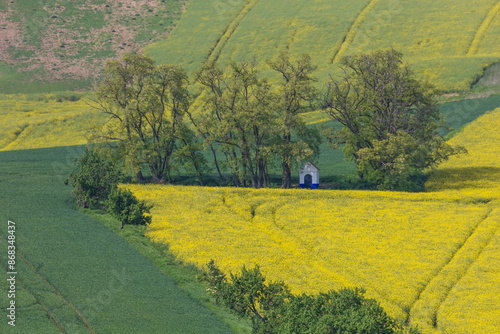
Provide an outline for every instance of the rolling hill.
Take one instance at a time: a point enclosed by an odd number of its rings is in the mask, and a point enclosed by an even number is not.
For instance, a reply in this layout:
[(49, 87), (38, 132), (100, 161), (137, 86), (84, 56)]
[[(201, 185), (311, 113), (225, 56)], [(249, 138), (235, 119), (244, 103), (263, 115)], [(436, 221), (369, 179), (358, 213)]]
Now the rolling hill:
[(366, 0), (344, 1), (309, 1), (305, 0), (285, 1), (258, 0), (222, 1), (210, 1), (192, 0), (169, 39), (157, 42), (145, 48), (145, 52), (161, 63), (174, 63), (193, 71), (200, 67), (203, 61), (219, 59), (226, 63), (231, 60), (238, 61), (255, 57), (265, 60), (273, 57), (281, 50), (288, 50), (292, 54), (310, 53), (313, 60), (320, 68), (320, 81), (337, 70), (337, 64), (341, 56), (383, 48), (395, 48), (404, 53), (406, 61), (412, 64), (419, 74), (435, 83), (440, 88), (448, 91), (468, 89), (487, 66), (500, 60), (500, 49), (497, 36), (500, 30), (500, 4), (497, 0), (453, 1), (449, 0), (433, 1), (428, 0), (414, 1), (395, 0), (391, 1)]
[[(341, 56), (383, 48), (398, 48), (420, 77), (427, 79), (446, 92), (440, 110), (445, 116), (451, 143), (465, 146), (471, 154), (459, 159), (453, 158), (431, 172), (426, 193), (409, 193), (329, 190), (314, 192), (293, 190), (166, 186), (162, 185), (128, 186), (141, 198), (154, 203), (153, 224), (146, 233), (153, 241), (166, 244), (180, 260), (201, 267), (214, 257), (224, 271), (237, 271), (243, 265), (259, 264), (270, 279), (284, 279), (295, 292), (316, 292), (346, 286), (363, 286), (392, 315), (402, 321), (420, 326), (426, 333), (494, 333), (500, 326), (499, 296), (500, 198), (499, 128), (500, 120), (500, 1), (496, 0), (384, 0), (189, 0), (77, 0), (1, 1), (0, 7), (0, 152), (0, 177), (1, 218), (20, 223), (19, 238), (19, 316), (32, 322), (29, 332), (49, 332), (79, 330), (137, 332), (149, 325), (150, 332), (160, 332), (169, 326), (173, 332), (224, 332), (229, 330), (201, 306), (183, 294), (172, 281), (109, 230), (74, 209), (69, 188), (62, 185), (62, 180), (70, 171), (80, 147), (53, 148), (57, 146), (85, 144), (88, 132), (105, 118), (88, 105), (87, 94), (101, 74), (106, 60), (127, 52), (144, 52), (158, 62), (181, 65), (192, 75), (207, 59), (225, 63), (255, 58), (264, 61), (287, 49), (293, 57), (307, 51), (318, 66), (318, 86), (337, 73)], [(100, 279), (109, 282), (114, 278), (108, 263), (133, 271), (132, 289), (117, 292), (105, 307), (106, 313), (95, 316), (87, 306), (90, 295), (102, 292), (91, 283)], [(319, 162), (325, 184), (329, 185), (353, 175), (353, 163), (346, 163), (340, 150), (332, 150), (324, 143)], [(196, 310), (202, 318), (192, 312), (177, 326), (175, 322), (177, 301), (183, 308)], [(317, 110), (307, 115), (310, 126), (327, 121), (323, 112)], [(163, 291), (159, 294), (140, 282), (144, 273)], [(121, 311), (124, 304), (129, 311), (139, 307), (141, 313), (131, 317)], [(93, 240), (94, 250), (88, 247), (83, 233)], [(68, 266), (78, 263), (74, 271)]]
[(487, 66), (500, 61), (500, 50), (497, 37), (500, 32), (500, 3), (495, 0), (454, 1), (364, 0), (342, 1), (272, 0), (196, 0), (186, 1), (176, 0), (133, 1), (122, 0), (104, 1), (31, 0), (3, 2), (0, 6), (0, 28), (4, 34), (0, 44), (0, 91), (4, 93), (23, 93), (83, 89), (89, 89), (101, 73), (106, 59), (116, 57), (123, 52), (145, 52), (160, 63), (171, 63), (183, 66), (190, 72), (197, 70), (205, 60), (238, 61), (256, 57), (262, 60), (270, 59), (282, 50), (289, 50), (293, 56), (307, 51), (320, 69), (320, 81), (327, 79), (329, 74), (338, 71), (337, 63), (343, 55), (393, 47), (405, 53), (405, 60), (412, 64), (417, 72), (446, 91), (465, 90), (479, 77)]
[(123, 52), (138, 52), (149, 43), (162, 39), (168, 36), (183, 9), (183, 1), (177, 0), (150, 1), (146, 0), (133, 1), (127, 0), (93, 1), (78, 0), (74, 1), (62, 0), (27, 0), (23, 1), (1, 1), (0, 9), (0, 93), (22, 93), (85, 89), (90, 89), (101, 72), (107, 59), (116, 57)]
[(225, 272), (237, 272), (243, 266), (258, 265), (270, 280), (283, 281), (297, 293), (314, 293), (350, 286), (361, 286), (367, 288), (367, 295), (377, 299), (388, 313), (401, 321), (417, 326), (426, 334), (451, 333), (496, 333), (500, 327), (500, 308), (496, 302), (500, 296), (500, 267), (498, 263), (500, 235), (500, 108), (479, 117), (450, 140), (455, 144), (465, 145), (471, 153), (463, 158), (454, 157), (438, 168), (427, 183), (428, 192), (418, 194), (374, 191), (341, 191), (335, 190), (311, 191), (300, 189), (252, 189), (158, 185), (127, 185), (140, 198), (154, 205), (152, 211), (153, 221), (146, 235), (157, 242), (166, 244), (172, 252), (185, 262), (203, 267), (213, 258)]

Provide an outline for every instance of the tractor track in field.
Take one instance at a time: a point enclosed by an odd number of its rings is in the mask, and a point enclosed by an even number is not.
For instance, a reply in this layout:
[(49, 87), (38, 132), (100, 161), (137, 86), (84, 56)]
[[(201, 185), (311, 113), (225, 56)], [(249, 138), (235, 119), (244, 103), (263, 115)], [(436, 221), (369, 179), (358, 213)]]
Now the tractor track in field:
[(10, 145), (16, 142), (24, 131), (24, 130), (30, 126), (29, 124), (23, 124), (16, 130), (18, 131), (11, 132), (12, 136), (8, 142), (1, 147), (0, 146), (0, 150), (7, 150)]
[[(32, 297), (35, 303), (36, 304), (41, 306), (47, 314), (47, 315), (54, 323), (61, 333), (66, 334), (66, 332), (59, 323), (56, 318), (54, 314), (50, 312), (50, 311), (45, 304), (34, 295), (28, 287), (21, 280), (17, 279), (16, 281), (16, 285), (19, 284), (25, 291), (27, 293)], [(8, 268), (3, 264), (1, 264), (1, 267), (7, 272), (9, 272)]]
[(360, 27), (364, 22), (367, 16), (380, 1), (381, 0), (370, 0), (357, 16), (345, 35), (342, 42), (338, 48), (333, 54), (331, 62), (334, 63), (336, 62), (343, 56), (354, 40), (358, 32)]
[[(271, 221), (267, 224), (273, 228), (278, 230), (308, 253), (314, 261), (310, 264), (316, 271), (324, 273), (332, 277), (344, 287), (352, 286), (356, 286), (355, 282), (359, 282), (360, 279), (351, 273), (339, 273), (332, 270), (323, 264), (326, 259), (325, 255), (320, 255), (321, 249), (317, 250), (306, 241), (296, 234), (290, 231), (284, 226), (278, 224), (276, 217), (276, 213), (285, 205), (281, 205), (274, 208)], [(378, 301), (382, 300), (388, 304), (391, 304), (396, 307), (402, 309), (401, 305), (394, 301), (383, 296), (384, 294), (375, 287), (370, 286), (370, 291)], [(262, 227), (263, 233), (268, 233)], [(322, 248), (321, 243), (319, 248)]]
[[(71, 309), (82, 322), (86, 326), (90, 333), (95, 334), (97, 333), (91, 326), (87, 319), (79, 312), (77, 308), (66, 299), (41, 273), (39, 273), (35, 266), (21, 253), (16, 246), (16, 256), (20, 257), (23, 261), (42, 282), (51, 289), (53, 293), (65, 304)], [(59, 323), (56, 319), (55, 315), (49, 310), (47, 306), (32, 293), (27, 286), (23, 285), (23, 287), (47, 313), (50, 318), (51, 318), (62, 333), (66, 333)], [(6, 236), (1, 235), (2, 239), (7, 242)]]
[(261, 0), (247, 0), (246, 4), (242, 8), (234, 17), (228, 24), (215, 44), (212, 49), (209, 53), (205, 61), (209, 61), (213, 62), (217, 61), (221, 54), (222, 50), (230, 39), (235, 31), (238, 27), (240, 23), (255, 6)]
[(493, 5), (484, 18), (476, 32), (472, 40), (466, 53), (467, 56), (475, 55), (477, 53), (486, 33), (490, 27), (495, 18), (500, 12), (500, 1)]
[(40, 274), (30, 261), (17, 250), (17, 255), (24, 261), (37, 277), (51, 289), (59, 299), (60, 299), (69, 307), (73, 310), (73, 311), (84, 324), (91, 333), (96, 334), (95, 330), (92, 328), (87, 320), (78, 310), (75, 306), (70, 303), (67, 299), (63, 297), (59, 291), (50, 283), (47, 280), (42, 274)]
[(493, 237), (500, 229), (500, 221), (488, 221), (494, 211), (500, 210), (500, 208), (491, 207), (488, 211), (480, 220), (461, 246), (454, 252), (450, 258), (428, 282), (421, 290), (418, 296), (410, 307), (406, 321), (410, 325), (415, 324), (422, 328), (433, 330), (437, 330), (437, 313), (443, 302), (448, 298), (449, 294), (453, 288), (462, 278), (491, 241)]

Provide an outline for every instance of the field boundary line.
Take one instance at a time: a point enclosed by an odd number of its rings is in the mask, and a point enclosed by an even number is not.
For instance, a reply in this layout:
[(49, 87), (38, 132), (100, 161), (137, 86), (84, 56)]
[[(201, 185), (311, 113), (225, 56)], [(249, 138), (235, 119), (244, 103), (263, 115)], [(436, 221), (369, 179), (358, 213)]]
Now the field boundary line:
[(488, 211), (478, 223), (471, 234), (467, 238), (461, 247), (457, 249), (450, 259), (428, 283), (422, 290), (416, 300), (411, 306), (407, 321), (411, 325), (416, 325), (421, 329), (432, 332), (437, 330), (437, 313), (441, 305), (448, 297), (451, 290), (467, 272), (480, 255), (496, 233), (500, 230), (500, 220), (491, 219), (494, 212), (497, 216), (500, 214), (500, 208), (490, 208)]
[(208, 54), (204, 62), (214, 62), (218, 60), (223, 49), (238, 27), (240, 23), (247, 15), (257, 4), (261, 0), (247, 0), (246, 4), (242, 8), (227, 25), (220, 37), (215, 44)]
[(481, 23), (474, 36), (470, 44), (466, 54), (468, 56), (474, 55), (477, 53), (486, 33), (490, 27), (493, 22), (495, 18), (500, 12), (500, 1), (498, 1), (488, 12)]
[[(91, 326), (84, 316), (78, 311), (78, 309), (62, 296), (60, 292), (51, 284), (47, 280), (43, 275), (39, 273), (32, 263), (16, 248), (16, 255), (20, 257), (33, 272), (34, 274), (54, 292), (56, 296), (72, 309), (79, 318), (92, 334), (96, 334), (95, 330)], [(6, 240), (4, 236), (1, 234), (2, 239)]]
[(368, 15), (372, 10), (381, 0), (370, 0), (367, 4), (357, 16), (354, 21), (352, 25), (350, 26), (341, 43), (337, 50), (333, 54), (331, 62), (333, 63), (337, 62), (339, 58), (343, 56), (354, 40), (362, 23), (363, 23)]

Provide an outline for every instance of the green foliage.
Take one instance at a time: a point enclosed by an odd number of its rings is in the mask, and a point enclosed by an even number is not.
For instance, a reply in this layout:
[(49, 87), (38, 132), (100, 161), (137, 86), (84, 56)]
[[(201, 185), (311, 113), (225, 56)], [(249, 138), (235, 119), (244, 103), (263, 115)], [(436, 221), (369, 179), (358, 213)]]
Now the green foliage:
[[(169, 65), (155, 65), (153, 60), (145, 56), (130, 54), (124, 54), (120, 60), (109, 61), (106, 66), (105, 76), (96, 88), (94, 101), (95, 107), (110, 117), (102, 128), (95, 131), (92, 139), (105, 145), (111, 141), (116, 142), (109, 148), (114, 150), (118, 158), (125, 161), (125, 165), (135, 172), (139, 172), (144, 164), (148, 166), (154, 181), (159, 182), (170, 181), (170, 173), (175, 164), (174, 157), (175, 151), (191, 140), (190, 134), (191, 130), (185, 125), (183, 120), (190, 103), (187, 87), (188, 81), (186, 72), (181, 68)], [(197, 146), (191, 143), (189, 157), (196, 155)], [(197, 170), (201, 171), (197, 164)]]
[(393, 333), (400, 328), (394, 320), (390, 318), (375, 300), (364, 298), (364, 290), (356, 288), (351, 290), (346, 288), (338, 291), (330, 291), (326, 293), (321, 293), (316, 296), (300, 295), (292, 298), (279, 319), (277, 319), (278, 327), (275, 333), (303, 334), (326, 333), (367, 334), (375, 333), (386, 334)]
[(388, 51), (380, 51), (342, 58), (344, 77), (340, 80), (332, 79), (328, 85), (328, 90), (324, 97), (325, 108), (332, 119), (342, 124), (343, 128), (334, 134), (325, 132), (334, 144), (345, 144), (344, 151), (346, 157), (354, 160), (357, 164), (359, 175), (371, 182), (375, 183), (379, 189), (406, 190), (417, 190), (419, 186), (410, 180), (422, 173), (424, 169), (435, 165), (452, 155), (466, 152), (461, 148), (451, 148), (436, 131), (440, 126), (440, 115), (434, 97), (436, 92), (430, 84), (416, 79), (414, 74), (402, 61), (402, 54), (392, 49)]
[(317, 93), (313, 85), (316, 79), (312, 74), (317, 70), (317, 66), (312, 63), (309, 54), (303, 54), (297, 59), (292, 59), (288, 53), (282, 51), (276, 59), (268, 61), (269, 67), (279, 75), (280, 80), (276, 88), (275, 103), (273, 106), (278, 112), (279, 128), (277, 129), (280, 138), (279, 143), (275, 146), (281, 159), (282, 175), (282, 188), (290, 188), (291, 184), (291, 171), (295, 163), (318, 154), (321, 141), (320, 135), (315, 128), (310, 128), (306, 127), (301, 114), (314, 110), (313, 101), (314, 103)]
[(144, 201), (139, 201), (130, 191), (116, 188), (111, 191), (106, 202), (107, 210), (117, 219), (122, 222), (121, 229), (127, 224), (134, 225), (146, 225), (151, 223), (151, 216), (148, 215), (152, 206), (148, 206)]
[(264, 277), (257, 266), (251, 269), (242, 268), (241, 274), (230, 274), (230, 281), (215, 264), (212, 259), (208, 265), (208, 271), (204, 274), (203, 278), (209, 285), (209, 292), (215, 296), (215, 302), (225, 305), (241, 317), (250, 317), (254, 326), (255, 332), (267, 332), (274, 329), (266, 324), (277, 315), (291, 294), (288, 287), (282, 282), (272, 282), (267, 284)]
[(206, 146), (219, 145), (228, 163), (235, 185), (241, 185), (246, 186), (250, 181), (253, 187), (258, 188), (268, 185), (267, 165), (270, 159), (271, 147), (275, 139), (276, 113), (272, 106), (272, 99), (270, 86), (265, 79), (258, 78), (256, 63), (250, 62), (234, 63), (226, 70), (216, 63), (206, 63), (195, 79), (204, 87), (204, 103), (199, 117), (190, 116), (199, 134), (204, 140)]
[(224, 294), (224, 284), (226, 284), (226, 276), (216, 265), (213, 259), (207, 264), (207, 270), (203, 272), (200, 278), (203, 281), (207, 282), (209, 286), (208, 292), (213, 295), (215, 304), (223, 301), (219, 298)]
[[(65, 175), (63, 166), (73, 167), (72, 156), (81, 155), (84, 151), (78, 147), (59, 147), (44, 149), (0, 152), (0, 191), (9, 196), (0, 196), (0, 220), (7, 226), (8, 219), (16, 223), (16, 269), (19, 274), (16, 281), (16, 331), (23, 333), (91, 333), (79, 316), (83, 316), (95, 333), (143, 333), (146, 328), (148, 333), (233, 333), (211, 310), (197, 300), (193, 300), (191, 291), (181, 290), (170, 277), (176, 273), (164, 274), (140, 252), (152, 250), (148, 240), (144, 240), (144, 226), (133, 226), (120, 230), (116, 220), (106, 215), (107, 222), (125, 234), (137, 231), (133, 237), (144, 249), (137, 251), (111, 229), (77, 210), (71, 200), (71, 189), (63, 184)], [(8, 281), (4, 279), (0, 287), (5, 293), (0, 293), (0, 303), (7, 308), (9, 301), (7, 297)], [(7, 227), (0, 235), (0, 247), (6, 250)], [(0, 333), (13, 332), (6, 319), (0, 325)], [(7, 251), (0, 252), (0, 262), (7, 264)], [(6, 267), (0, 266), (2, 276), (8, 279)], [(157, 261), (165, 264), (165, 256)]]
[(87, 147), (82, 157), (76, 160), (75, 170), (70, 173), (69, 177), (65, 180), (65, 184), (71, 184), (73, 187), (73, 194), (76, 198), (79, 206), (84, 208), (88, 208), (94, 206), (102, 206), (114, 188), (116, 188), (121, 176), (112, 163), (95, 149)]
[(267, 283), (258, 266), (250, 270), (243, 267), (240, 274), (231, 274), (229, 280), (211, 259), (203, 278), (209, 285), (209, 292), (215, 295), (215, 301), (224, 304), (241, 317), (250, 317), (254, 325), (254, 333), (305, 334), (327, 333), (370, 334), (374, 333), (387, 334), (408, 332), (406, 333), (418, 334), (418, 330), (403, 327), (388, 315), (376, 301), (364, 297), (365, 291), (357, 288), (351, 289), (347, 288), (336, 291), (331, 291), (312, 296), (304, 294), (294, 296), (283, 282), (275, 282)]
[(207, 62), (198, 74), (196, 80), (205, 88), (202, 95), (203, 103), (201, 114), (197, 117), (191, 116), (193, 123), (204, 140), (206, 146), (211, 146), (215, 143), (219, 145), (227, 160), (233, 176), (234, 185), (247, 185), (248, 179), (255, 188), (269, 186), (268, 166), (275, 160), (279, 161), (282, 168), (282, 188), (291, 187), (291, 170), (294, 165), (317, 154), (321, 140), (317, 129), (307, 127), (301, 115), (310, 110), (315, 93), (312, 83), (314, 79), (311, 74), (316, 68), (311, 62), (309, 56), (303, 55), (299, 60), (293, 60), (284, 52), (276, 59), (268, 62), (270, 68), (281, 76), (281, 80), (275, 88), (261, 75), (257, 62), (232, 63), (228, 69), (224, 69), (217, 62)]

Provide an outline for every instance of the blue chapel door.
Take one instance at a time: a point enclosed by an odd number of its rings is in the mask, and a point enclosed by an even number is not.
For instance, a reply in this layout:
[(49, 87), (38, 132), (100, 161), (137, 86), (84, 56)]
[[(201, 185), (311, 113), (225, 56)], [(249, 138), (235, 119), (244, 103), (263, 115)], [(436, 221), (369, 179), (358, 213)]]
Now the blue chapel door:
[(309, 189), (313, 188), (312, 187), (312, 175), (310, 174), (306, 174), (304, 177), (304, 188)]

